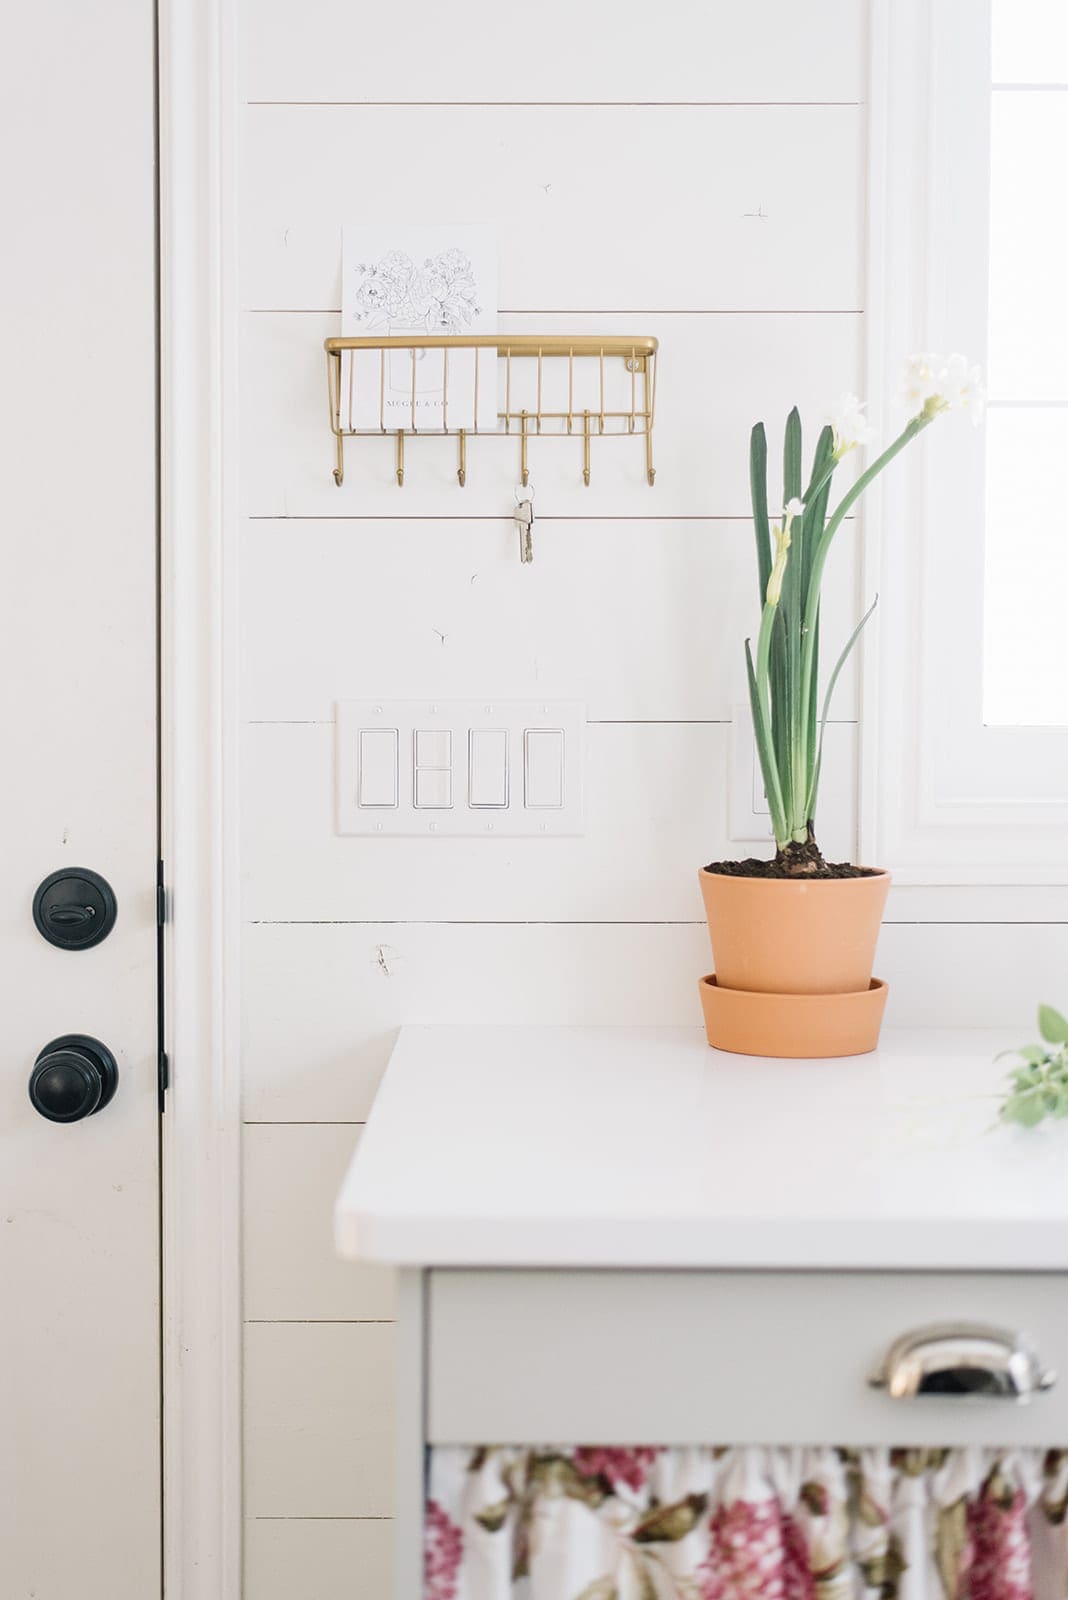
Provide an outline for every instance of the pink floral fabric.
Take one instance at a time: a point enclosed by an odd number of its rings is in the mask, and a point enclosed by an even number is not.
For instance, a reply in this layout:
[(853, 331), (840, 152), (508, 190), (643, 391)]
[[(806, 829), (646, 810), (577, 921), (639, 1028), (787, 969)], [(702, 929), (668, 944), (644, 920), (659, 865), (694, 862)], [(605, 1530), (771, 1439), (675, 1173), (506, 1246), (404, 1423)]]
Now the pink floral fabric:
[(983, 1486), (978, 1496), (967, 1507), (967, 1523), (970, 1540), (967, 1569), (961, 1576), (969, 1600), (1033, 1600), (1034, 1590), (1026, 1501), (1023, 1489), (1007, 1485), (996, 1472)]
[(701, 1600), (814, 1600), (815, 1588), (804, 1540), (797, 1523), (783, 1511), (777, 1500), (752, 1502), (742, 1500), (717, 1508), (709, 1528), (709, 1554), (695, 1572)]
[(463, 1554), (463, 1533), (438, 1504), (432, 1500), (427, 1503), (425, 1518), (425, 1600), (457, 1600), (458, 1576)]
[(535, 1448), (435, 1448), (428, 1460), (425, 1600), (1068, 1600), (1068, 1451), (692, 1448), (570, 1446)]
[(627, 1449), (579, 1447), (573, 1451), (571, 1459), (577, 1471), (585, 1477), (603, 1476), (615, 1488), (620, 1483), (633, 1491), (642, 1490), (649, 1471), (660, 1451), (654, 1447), (640, 1447)]

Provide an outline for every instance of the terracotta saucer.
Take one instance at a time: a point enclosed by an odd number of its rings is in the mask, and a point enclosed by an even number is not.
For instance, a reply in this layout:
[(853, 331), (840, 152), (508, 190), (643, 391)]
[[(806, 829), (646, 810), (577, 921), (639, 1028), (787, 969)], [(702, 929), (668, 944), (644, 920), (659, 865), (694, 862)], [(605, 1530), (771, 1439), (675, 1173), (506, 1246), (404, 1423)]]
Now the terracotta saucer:
[(779, 994), (720, 988), (713, 973), (700, 980), (700, 994), (709, 1044), (726, 1052), (784, 1058), (826, 1058), (868, 1053), (876, 1049), (888, 991), (886, 982), (873, 978), (867, 990), (829, 995)]

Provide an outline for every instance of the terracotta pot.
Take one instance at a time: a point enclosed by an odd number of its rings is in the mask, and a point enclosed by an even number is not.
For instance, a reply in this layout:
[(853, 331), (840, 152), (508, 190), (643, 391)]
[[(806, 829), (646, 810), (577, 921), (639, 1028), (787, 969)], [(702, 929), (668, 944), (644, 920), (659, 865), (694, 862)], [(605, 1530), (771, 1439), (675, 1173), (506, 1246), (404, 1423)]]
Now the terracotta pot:
[(836, 995), (782, 995), (720, 988), (714, 974), (700, 980), (700, 995), (709, 1045), (728, 1052), (784, 1058), (825, 1058), (865, 1054), (876, 1048), (888, 991), (886, 984), (876, 978), (862, 992)]
[(713, 951), (716, 981), (720, 988), (781, 995), (822, 995), (867, 992), (871, 979), (875, 948), (891, 877), (882, 871), (869, 877), (815, 880), (762, 879), (711, 873), (702, 869), (699, 875)]

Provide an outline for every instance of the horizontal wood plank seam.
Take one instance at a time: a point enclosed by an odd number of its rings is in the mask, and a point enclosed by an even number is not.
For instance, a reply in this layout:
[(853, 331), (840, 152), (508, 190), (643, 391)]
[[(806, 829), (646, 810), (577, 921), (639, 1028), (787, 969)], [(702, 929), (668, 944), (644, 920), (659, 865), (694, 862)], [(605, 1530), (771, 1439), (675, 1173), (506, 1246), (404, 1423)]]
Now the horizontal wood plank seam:
[(297, 108), (304, 109), (482, 109), (642, 109), (860, 109), (866, 104), (864, 100), (823, 100), (809, 101), (787, 100), (576, 100), (514, 100), (504, 101), (462, 100), (450, 101), (404, 100), (373, 101), (365, 100), (261, 99), (248, 99), (243, 103), (245, 109)]
[[(660, 309), (643, 307), (615, 308), (498, 308), (498, 316), (562, 317), (566, 316), (599, 317), (611, 316), (658, 317), (675, 316), (690, 317), (773, 316), (841, 316), (858, 317), (864, 315), (864, 307), (796, 308), (782, 307), (760, 308), (739, 308), (723, 307)], [(340, 307), (276, 307), (242, 306), (241, 315), (311, 316), (341, 315)]]
[[(709, 727), (732, 726), (731, 718), (620, 718), (616, 719), (600, 718), (586, 718), (586, 726), (647, 727), (669, 726), (674, 727)], [(246, 727), (311, 727), (334, 726), (335, 718), (248, 718), (241, 724)], [(828, 726), (856, 726), (856, 719), (828, 719)]]
[[(646, 920), (611, 919), (513, 919), (491, 918), (446, 919), (328, 918), (286, 919), (262, 918), (244, 920), (245, 927), (276, 926), (323, 927), (328, 926), (361, 927), (535, 927), (680, 928), (705, 926), (704, 920), (668, 919)], [(884, 919), (883, 927), (984, 927), (1068, 927), (1068, 918), (1051, 918), (927, 919), (913, 916)], [(997, 890), (998, 885), (923, 886), (936, 891), (977, 888), (982, 892)], [(903, 891), (916, 886), (903, 885)]]
[[(491, 522), (511, 526), (515, 516), (492, 513), (465, 514), (461, 513), (284, 513), (246, 513), (245, 522), (292, 521), (412, 522), (417, 524), (453, 521), (464, 522)], [(751, 513), (746, 511), (733, 513), (649, 514), (620, 514), (575, 513), (541, 514), (537, 517), (538, 524), (549, 523), (647, 522), (651, 524), (677, 522), (749, 522)], [(844, 519), (846, 525), (854, 522), (855, 518), (851, 514)], [(440, 434), (433, 435), (427, 434), (420, 437), (448, 437)]]
[(248, 1522), (337, 1522), (352, 1523), (375, 1522), (391, 1523), (394, 1519), (388, 1516), (364, 1515), (357, 1514), (347, 1515), (263, 1515), (246, 1513), (244, 1520)]

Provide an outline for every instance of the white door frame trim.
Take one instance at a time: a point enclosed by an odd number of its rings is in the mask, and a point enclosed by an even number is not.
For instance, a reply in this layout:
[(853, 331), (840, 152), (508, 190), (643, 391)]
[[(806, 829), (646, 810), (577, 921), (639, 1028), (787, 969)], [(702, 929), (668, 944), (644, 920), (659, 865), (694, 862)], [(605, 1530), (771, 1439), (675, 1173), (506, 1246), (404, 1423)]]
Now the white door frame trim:
[(239, 1600), (241, 1572), (241, 1468), (240, 1137), (236, 763), (234, 391), (237, 328), (233, 236), (235, 85), (234, 5), (228, 0), (159, 0), (161, 495), (161, 757), (163, 854), (169, 906), (165, 934), (165, 1043), (172, 1069), (162, 1129), (164, 1590), (168, 1600)]

